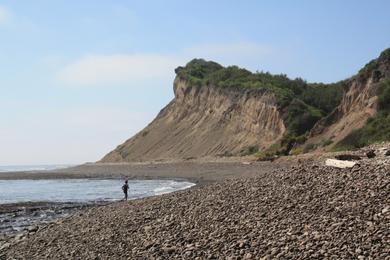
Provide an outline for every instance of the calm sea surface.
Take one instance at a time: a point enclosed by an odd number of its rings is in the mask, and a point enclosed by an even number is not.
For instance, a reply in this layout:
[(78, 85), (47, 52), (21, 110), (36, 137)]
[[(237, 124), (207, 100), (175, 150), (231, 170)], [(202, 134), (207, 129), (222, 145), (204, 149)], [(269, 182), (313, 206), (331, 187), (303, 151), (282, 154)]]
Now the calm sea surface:
[[(0, 180), (0, 204), (23, 202), (38, 202), (42, 201), (57, 202), (83, 202), (112, 201), (123, 199), (123, 193), (121, 189), (124, 180), (111, 180), (81, 179), (64, 179), (62, 180)], [(188, 188), (196, 184), (184, 181), (162, 180), (129, 180), (129, 199), (132, 199), (158, 195)]]
[(56, 164), (54, 165), (0, 165), (0, 172), (6, 172), (25, 171), (42, 171), (51, 170), (62, 169), (74, 166), (75, 165), (63, 164)]

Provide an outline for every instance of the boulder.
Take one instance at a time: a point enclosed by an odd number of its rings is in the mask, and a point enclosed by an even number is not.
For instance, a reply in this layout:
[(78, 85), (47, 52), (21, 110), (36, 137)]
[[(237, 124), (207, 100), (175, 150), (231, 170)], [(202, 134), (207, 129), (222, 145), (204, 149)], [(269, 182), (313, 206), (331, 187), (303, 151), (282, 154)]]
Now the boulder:
[(374, 158), (376, 155), (374, 150), (369, 150), (366, 154), (367, 157), (370, 158)]

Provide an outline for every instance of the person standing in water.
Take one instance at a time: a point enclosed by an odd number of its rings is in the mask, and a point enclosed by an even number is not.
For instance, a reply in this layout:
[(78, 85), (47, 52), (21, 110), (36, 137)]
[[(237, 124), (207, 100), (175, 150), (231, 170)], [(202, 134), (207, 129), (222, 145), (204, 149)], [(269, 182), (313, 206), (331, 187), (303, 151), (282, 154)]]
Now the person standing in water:
[(125, 200), (129, 199), (128, 198), (128, 192), (129, 188), (128, 181), (127, 179), (122, 187), (122, 189), (125, 195)]

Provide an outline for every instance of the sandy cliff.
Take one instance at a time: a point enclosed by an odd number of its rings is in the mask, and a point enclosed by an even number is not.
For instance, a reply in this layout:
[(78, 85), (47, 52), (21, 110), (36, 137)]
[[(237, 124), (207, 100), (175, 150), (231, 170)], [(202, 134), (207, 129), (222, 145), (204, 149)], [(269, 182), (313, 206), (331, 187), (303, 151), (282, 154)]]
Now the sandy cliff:
[[(216, 63), (195, 59), (183, 67), (178, 67), (173, 85), (175, 97), (146, 128), (119, 146), (103, 158), (100, 162), (117, 162), (142, 161), (240, 155), (264, 151), (268, 154), (272, 145), (275, 154), (288, 154), (292, 146), (296, 150), (311, 145), (318, 149), (328, 150), (350, 135), (352, 131), (364, 127), (368, 118), (376, 115), (378, 103), (378, 90), (382, 83), (390, 79), (390, 49), (387, 49), (376, 59), (367, 64), (358, 74), (346, 80), (333, 84), (311, 84), (297, 79), (291, 80), (286, 77), (267, 74), (255, 74), (234, 66), (225, 68)], [(338, 90), (338, 96), (328, 90)]]
[(174, 82), (175, 98), (159, 114), (154, 121), (139, 133), (118, 147), (103, 158), (101, 162), (110, 162), (133, 161), (178, 158), (199, 157), (234, 154), (238, 154), (253, 146), (259, 145), (259, 149), (265, 149), (282, 137), (286, 130), (284, 123), (277, 109), (275, 95), (263, 90), (247, 90), (223, 89), (212, 86), (190, 86), (177, 76)]
[(348, 135), (353, 131), (364, 126), (368, 118), (372, 117), (376, 113), (378, 100), (377, 91), (380, 83), (390, 78), (390, 61), (387, 57), (379, 58), (380, 59), (372, 61), (378, 64), (375, 69), (362, 69), (362, 71), (348, 80), (344, 94), (340, 103), (329, 116), (319, 121), (313, 128), (310, 133), (309, 143), (317, 143), (323, 140), (331, 140), (333, 145), (336, 144)]

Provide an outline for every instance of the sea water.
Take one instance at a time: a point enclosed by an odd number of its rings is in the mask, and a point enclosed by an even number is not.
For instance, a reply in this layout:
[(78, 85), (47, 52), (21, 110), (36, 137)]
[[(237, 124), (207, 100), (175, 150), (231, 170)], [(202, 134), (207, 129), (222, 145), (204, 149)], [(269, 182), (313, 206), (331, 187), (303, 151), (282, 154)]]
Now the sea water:
[(74, 166), (75, 165), (63, 164), (48, 165), (44, 164), (45, 165), (0, 165), (0, 172), (5, 172), (32, 171), (45, 171), (62, 169), (67, 168)]
[[(58, 180), (0, 180), (0, 204), (24, 202), (85, 202), (114, 201), (122, 199), (124, 195), (121, 189), (124, 180), (106, 179), (66, 179)], [(188, 188), (196, 184), (184, 181), (165, 180), (129, 180), (129, 199), (141, 198), (151, 196), (158, 195)]]

